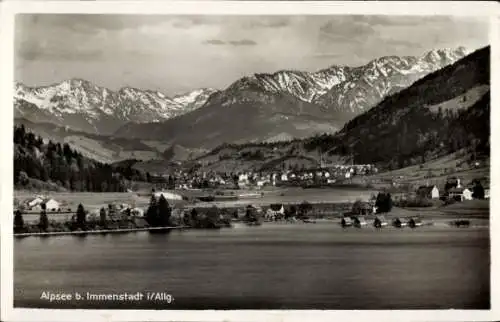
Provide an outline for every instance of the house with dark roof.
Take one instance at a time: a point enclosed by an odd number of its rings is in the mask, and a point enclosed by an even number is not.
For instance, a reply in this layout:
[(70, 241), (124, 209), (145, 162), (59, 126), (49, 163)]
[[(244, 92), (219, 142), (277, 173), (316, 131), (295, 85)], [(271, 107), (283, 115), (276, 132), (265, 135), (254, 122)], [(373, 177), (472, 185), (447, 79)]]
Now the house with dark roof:
[(271, 204), (268, 210), (267, 211), (268, 215), (284, 215), (285, 211), (283, 204)]
[(51, 198), (47, 198), (43, 200), (43, 204), (45, 205), (47, 211), (58, 211), (60, 208), (60, 203), (55, 200)]
[(472, 194), (473, 193), (472, 189), (470, 189), (466, 187), (463, 187), (459, 188), (451, 188), (448, 192), (448, 198), (457, 200), (462, 201), (467, 200), (471, 200), (473, 199)]
[(417, 195), (422, 198), (433, 199), (438, 199), (440, 195), (439, 194), (439, 190), (437, 186), (433, 185), (429, 185), (425, 186), (420, 186), (417, 190)]

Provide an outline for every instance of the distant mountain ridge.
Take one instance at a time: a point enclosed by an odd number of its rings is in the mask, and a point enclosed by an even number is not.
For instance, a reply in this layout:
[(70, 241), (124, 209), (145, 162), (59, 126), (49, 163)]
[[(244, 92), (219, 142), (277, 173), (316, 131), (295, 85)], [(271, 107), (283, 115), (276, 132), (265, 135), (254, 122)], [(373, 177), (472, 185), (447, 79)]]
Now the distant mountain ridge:
[[(295, 168), (308, 159), (307, 166), (315, 167), (320, 165), (320, 161), (337, 164), (342, 163), (373, 164), (382, 169), (395, 169), (426, 162), (443, 156), (465, 152), (464, 158), (487, 160), (490, 154), (490, 46), (478, 50), (454, 63), (432, 73), (417, 81), (407, 88), (387, 97), (376, 106), (349, 121), (336, 133), (318, 135), (301, 140), (297, 139), (281, 142), (234, 144), (223, 144), (197, 159), (207, 170), (244, 169), (259, 171), (266, 169), (280, 170), (284, 168)], [(260, 155), (259, 160), (245, 158), (246, 155)]]
[(190, 112), (202, 106), (215, 89), (200, 89), (170, 98), (160, 92), (127, 87), (114, 91), (96, 85), (86, 80), (74, 78), (57, 84), (40, 87), (29, 87), (19, 83), (15, 83), (14, 104), (16, 117), (22, 117), (35, 122), (50, 122), (58, 125), (65, 126), (95, 134), (111, 134), (119, 127), (129, 122), (157, 122)]
[[(313, 73), (294, 71), (281, 71), (271, 74), (258, 74), (240, 79), (225, 90), (230, 93), (251, 88), (277, 93), (283, 92), (291, 94), (299, 99), (310, 103), (314, 103), (333, 111), (357, 114), (375, 105), (384, 97), (408, 86), (415, 81), (429, 73), (448, 65), (467, 55), (469, 51), (462, 46), (455, 49), (442, 49), (429, 51), (420, 57), (406, 56), (401, 57), (395, 56), (386, 56), (375, 59), (365, 65), (357, 67), (333, 66)], [(227, 101), (224, 105), (229, 105)]]
[(261, 142), (272, 141), (282, 138), (304, 138), (320, 133), (335, 133), (349, 120), (379, 103), (386, 96), (405, 88), (418, 79), (449, 64), (453, 63), (466, 55), (467, 51), (463, 46), (456, 49), (441, 49), (428, 52), (420, 57), (384, 57), (376, 59), (361, 67), (332, 66), (314, 73), (295, 71), (281, 71), (271, 74), (257, 74), (239, 79), (224, 90), (213, 93), (201, 108), (173, 119), (154, 124), (128, 124), (116, 131), (115, 135), (130, 138), (152, 139), (165, 138), (171, 143), (189, 147), (213, 148), (223, 143)]

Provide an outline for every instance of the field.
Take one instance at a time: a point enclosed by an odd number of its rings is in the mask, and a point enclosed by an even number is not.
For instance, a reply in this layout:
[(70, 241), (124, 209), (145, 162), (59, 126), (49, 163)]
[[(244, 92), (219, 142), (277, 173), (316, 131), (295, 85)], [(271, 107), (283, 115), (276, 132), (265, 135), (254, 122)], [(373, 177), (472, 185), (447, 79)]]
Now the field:
[[(149, 202), (149, 197), (141, 197), (134, 193), (99, 193), (79, 192), (75, 193), (65, 192), (53, 192), (45, 194), (47, 196), (53, 198), (64, 205), (64, 208), (70, 208), (74, 211), (80, 202), (86, 209), (91, 210), (106, 206), (111, 203), (125, 203), (134, 205), (138, 207), (145, 207)], [(14, 197), (21, 201), (34, 196), (34, 194), (26, 191), (14, 191)]]
[(447, 178), (451, 176), (455, 176), (461, 179), (464, 183), (468, 183), (477, 178), (485, 183), (489, 183), (490, 169), (489, 160), (481, 160), (479, 166), (475, 168), (467, 166), (466, 162), (466, 158), (459, 153), (454, 153), (446, 156), (429, 161), (421, 165), (416, 165), (382, 173), (367, 177), (368, 180), (389, 180), (395, 178), (399, 178), (401, 182), (411, 183), (416, 185), (420, 185), (428, 183), (440, 185), (445, 183)]
[[(268, 205), (272, 203), (298, 203), (305, 201), (312, 203), (354, 202), (358, 199), (366, 200), (376, 191), (372, 190), (324, 189), (313, 189), (288, 188), (284, 189), (262, 190), (263, 196), (255, 198), (245, 198), (235, 201), (212, 203), (206, 203), (210, 205), (224, 206), (253, 204), (256, 205)], [(83, 204), (85, 208), (90, 210), (99, 208), (113, 202), (131, 204), (137, 207), (146, 207), (149, 202), (149, 198), (146, 193), (142, 194), (132, 193), (97, 193), (79, 192), (75, 193), (63, 192), (53, 192), (46, 195), (65, 204), (65, 208), (69, 208), (76, 209), (79, 203)], [(14, 197), (21, 201), (34, 196), (33, 192), (23, 191), (15, 191)], [(182, 195), (192, 197), (198, 195), (204, 195), (213, 191), (184, 191), (180, 190), (175, 192)], [(262, 191), (240, 190), (231, 190), (233, 194), (259, 193)], [(205, 203), (199, 203), (200, 207)], [(229, 195), (229, 191), (224, 193)]]

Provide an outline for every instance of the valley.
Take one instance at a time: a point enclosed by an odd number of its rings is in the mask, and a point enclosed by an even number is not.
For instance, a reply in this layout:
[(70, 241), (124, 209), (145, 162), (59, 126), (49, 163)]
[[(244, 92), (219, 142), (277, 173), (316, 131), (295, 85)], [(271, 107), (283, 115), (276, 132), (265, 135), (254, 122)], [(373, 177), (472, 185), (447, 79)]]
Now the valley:
[(316, 72), (280, 71), (270, 74), (257, 74), (239, 79), (223, 90), (200, 89), (170, 98), (158, 92), (125, 87), (115, 92), (81, 79), (71, 79), (54, 85), (41, 87), (28, 87), (20, 83), (16, 84), (14, 101), (16, 122), (28, 125), (30, 129), (59, 142), (67, 142), (87, 155), (109, 163), (130, 158), (135, 158), (146, 161), (164, 159), (164, 152), (169, 149), (166, 160), (180, 161), (198, 158), (206, 152), (223, 144), (270, 143), (308, 138), (320, 134), (333, 134), (342, 129), (345, 123), (375, 106), (384, 98), (407, 87), (420, 78), (460, 59), (468, 53), (463, 47), (455, 49), (442, 49), (430, 51), (419, 57), (382, 57), (360, 67), (333, 66)]
[[(390, 174), (397, 169), (411, 169), (416, 166), (427, 171), (424, 177), (414, 178), (415, 182), (432, 177), (445, 177), (452, 172), (434, 171), (430, 176), (426, 165), (447, 158), (456, 165), (445, 167), (453, 172), (461, 171), (457, 164), (465, 164), (472, 173), (477, 173), (477, 166), (471, 167), (472, 161), (489, 162), (489, 110), (489, 47), (485, 47), (443, 68), (428, 74), (404, 89), (383, 98), (381, 102), (357, 116), (335, 113), (336, 107), (327, 108), (313, 102), (347, 79), (359, 79), (361, 69), (349, 75), (349, 68), (324, 70), (313, 75), (286, 72), (274, 74), (261, 74), (239, 80), (223, 91), (213, 92), (201, 107), (157, 123), (128, 123), (111, 135), (91, 133), (48, 122), (35, 122), (19, 117), (15, 121), (47, 139), (68, 144), (87, 157), (107, 164), (130, 160), (133, 168), (139, 171), (160, 175), (179, 170), (214, 173), (269, 172), (286, 172), (353, 164), (373, 164), (382, 172)], [(394, 76), (396, 71), (404, 67), (410, 70), (431, 70), (430, 63), (435, 55), (427, 55), (419, 59), (381, 58), (370, 65), (378, 68), (378, 75)], [(436, 55), (446, 62), (455, 58), (446, 58), (445, 51), (437, 51)], [(415, 62), (426, 62), (425, 68), (416, 68)], [(379, 68), (392, 65), (392, 74)], [(375, 177), (364, 180), (364, 184), (377, 181)], [(279, 86), (288, 90), (278, 91)], [(400, 65), (393, 65), (396, 59)]]

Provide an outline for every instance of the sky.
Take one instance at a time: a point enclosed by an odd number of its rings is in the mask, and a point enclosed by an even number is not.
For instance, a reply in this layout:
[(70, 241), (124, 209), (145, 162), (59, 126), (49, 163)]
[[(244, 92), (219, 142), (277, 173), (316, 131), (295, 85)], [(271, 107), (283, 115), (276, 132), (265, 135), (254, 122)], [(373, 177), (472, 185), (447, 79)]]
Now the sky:
[(465, 47), (473, 51), (488, 44), (488, 20), (469, 17), (435, 16), (422, 17), (400, 16), (223, 16), (117, 15), (23, 14), (16, 17), (15, 33), (15, 80), (30, 86), (39, 86), (52, 84), (71, 78), (82, 78), (113, 90), (127, 86), (160, 91), (170, 96), (205, 87), (223, 89), (241, 77), (257, 73), (272, 73), (281, 69), (308, 71), (312, 72), (333, 65), (361, 66), (378, 57), (392, 55), (407, 55), (418, 56), (431, 49)]

